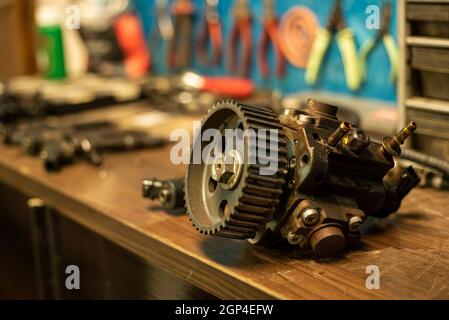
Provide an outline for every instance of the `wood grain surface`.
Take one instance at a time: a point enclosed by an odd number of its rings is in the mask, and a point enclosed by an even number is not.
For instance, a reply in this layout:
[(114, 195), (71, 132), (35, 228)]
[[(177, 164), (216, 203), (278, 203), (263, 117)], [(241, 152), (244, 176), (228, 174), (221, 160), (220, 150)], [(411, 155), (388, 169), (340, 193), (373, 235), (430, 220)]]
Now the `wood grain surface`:
[[(184, 174), (184, 167), (172, 165), (169, 160), (170, 148), (112, 155), (108, 155), (102, 168), (96, 168), (85, 163), (81, 163), (68, 167), (58, 174), (49, 174), (44, 171), (41, 162), (24, 154), (20, 149), (0, 146), (0, 180), (12, 187), (31, 196), (38, 197), (67, 217), (129, 250), (151, 263), (180, 277), (220, 298), (240, 299), (449, 299), (449, 193), (426, 190), (416, 190), (406, 200), (399, 213), (385, 220), (372, 220), (365, 224), (363, 241), (359, 247), (335, 259), (322, 261), (299, 255), (293, 248), (283, 247), (272, 249), (256, 247), (244, 242), (202, 236), (194, 230), (185, 214), (163, 212), (158, 205), (141, 197), (141, 180), (145, 178), (174, 178)], [(366, 268), (371, 265), (379, 266), (381, 274), (380, 290), (370, 290), (366, 288)]]

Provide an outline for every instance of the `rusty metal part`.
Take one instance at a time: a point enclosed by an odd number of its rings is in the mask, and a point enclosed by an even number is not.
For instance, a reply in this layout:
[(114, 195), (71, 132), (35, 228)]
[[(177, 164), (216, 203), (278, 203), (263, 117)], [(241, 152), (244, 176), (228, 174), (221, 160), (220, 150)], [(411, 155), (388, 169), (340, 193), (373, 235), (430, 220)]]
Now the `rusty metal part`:
[[(258, 245), (271, 245), (284, 241), (306, 253), (311, 252), (318, 257), (339, 255), (346, 247), (360, 242), (362, 225), (370, 217), (384, 218), (398, 210), (403, 199), (419, 182), (419, 178), (411, 167), (402, 170), (396, 175), (390, 173), (394, 166), (394, 157), (384, 151), (384, 145), (371, 141), (367, 133), (337, 118), (338, 107), (310, 100), (304, 109), (288, 109), (282, 116), (277, 116), (267, 109), (252, 107), (228, 101), (219, 104), (212, 108), (202, 125), (201, 134), (215, 128), (221, 133), (229, 129), (278, 129), (278, 138), (269, 137), (276, 144), (262, 148), (257, 142), (268, 140), (266, 135), (249, 136), (245, 134), (236, 135), (244, 144), (243, 165), (234, 159), (225, 167), (227, 152), (216, 153), (214, 148), (207, 150), (211, 156), (222, 160), (197, 163), (192, 162), (187, 169), (185, 191), (186, 207), (194, 226), (204, 234), (247, 240)], [(279, 165), (272, 176), (261, 175), (260, 163), (253, 164), (247, 154), (253, 150), (278, 157), (269, 157)], [(393, 137), (385, 140), (385, 145), (400, 145), (416, 128), (416, 124), (412, 124)], [(203, 152), (209, 146), (199, 137), (192, 149)], [(219, 139), (215, 145), (224, 145)]]

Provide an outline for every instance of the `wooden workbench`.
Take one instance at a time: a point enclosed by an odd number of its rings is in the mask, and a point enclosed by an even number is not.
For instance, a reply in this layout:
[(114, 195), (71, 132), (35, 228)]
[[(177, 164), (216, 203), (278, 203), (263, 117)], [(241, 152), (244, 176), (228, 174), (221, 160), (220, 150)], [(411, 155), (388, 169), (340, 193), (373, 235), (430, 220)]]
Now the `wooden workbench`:
[[(0, 146), (0, 181), (29, 196), (37, 197), (66, 217), (137, 255), (152, 264), (190, 283), (219, 298), (242, 299), (360, 299), (449, 298), (449, 197), (447, 193), (425, 190), (416, 190), (408, 197), (399, 213), (386, 220), (370, 221), (364, 228), (364, 236), (360, 248), (334, 260), (320, 261), (298, 255), (293, 248), (282, 247), (277, 250), (255, 247), (248, 243), (203, 236), (196, 232), (184, 214), (170, 214), (159, 209), (158, 205), (141, 198), (141, 180), (155, 176), (162, 178), (172, 178), (184, 175), (184, 168), (172, 165), (169, 161), (170, 148), (107, 156), (105, 165), (100, 169), (81, 163), (65, 168), (60, 174), (49, 174), (44, 171), (40, 161), (25, 155), (20, 149)], [(370, 290), (366, 288), (366, 268), (371, 265), (379, 266), (381, 274), (380, 290)]]

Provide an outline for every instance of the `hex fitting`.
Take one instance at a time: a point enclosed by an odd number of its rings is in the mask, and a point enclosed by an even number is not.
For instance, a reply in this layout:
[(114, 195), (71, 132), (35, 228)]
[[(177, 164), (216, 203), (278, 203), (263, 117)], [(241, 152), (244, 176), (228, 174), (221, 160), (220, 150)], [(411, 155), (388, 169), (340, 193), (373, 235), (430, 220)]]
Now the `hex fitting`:
[(346, 135), (343, 140), (344, 145), (350, 150), (355, 153), (359, 153), (366, 149), (369, 145), (371, 141), (370, 137), (365, 131), (358, 129), (354, 129), (349, 133), (351, 134)]
[(338, 128), (329, 136), (327, 140), (327, 144), (332, 147), (336, 147), (337, 145), (346, 134), (349, 133), (352, 128), (352, 126), (347, 122), (342, 122)]
[(394, 157), (396, 156), (400, 156), (402, 152), (401, 147), (405, 142), (417, 129), (417, 124), (413, 121), (392, 137), (385, 137), (382, 142), (382, 146), (381, 149), (382, 153), (386, 156), (390, 156)]

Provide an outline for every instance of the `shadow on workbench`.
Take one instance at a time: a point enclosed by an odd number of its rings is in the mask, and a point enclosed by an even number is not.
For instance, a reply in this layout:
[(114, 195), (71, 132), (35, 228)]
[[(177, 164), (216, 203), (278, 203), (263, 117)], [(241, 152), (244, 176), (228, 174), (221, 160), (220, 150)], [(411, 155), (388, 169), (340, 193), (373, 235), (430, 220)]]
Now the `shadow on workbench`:
[[(44, 239), (52, 243), (52, 250), (36, 261), (36, 255), (42, 255), (42, 252), (36, 253), (35, 243), (32, 234), (33, 225), (30, 213), (26, 204), (28, 197), (0, 183), (0, 299), (215, 299), (215, 297), (168, 272), (154, 266), (137, 256), (50, 209), (45, 226), (51, 225), (51, 239)], [(69, 290), (65, 288), (66, 268), (70, 265), (76, 265), (80, 271), (80, 290)]]

